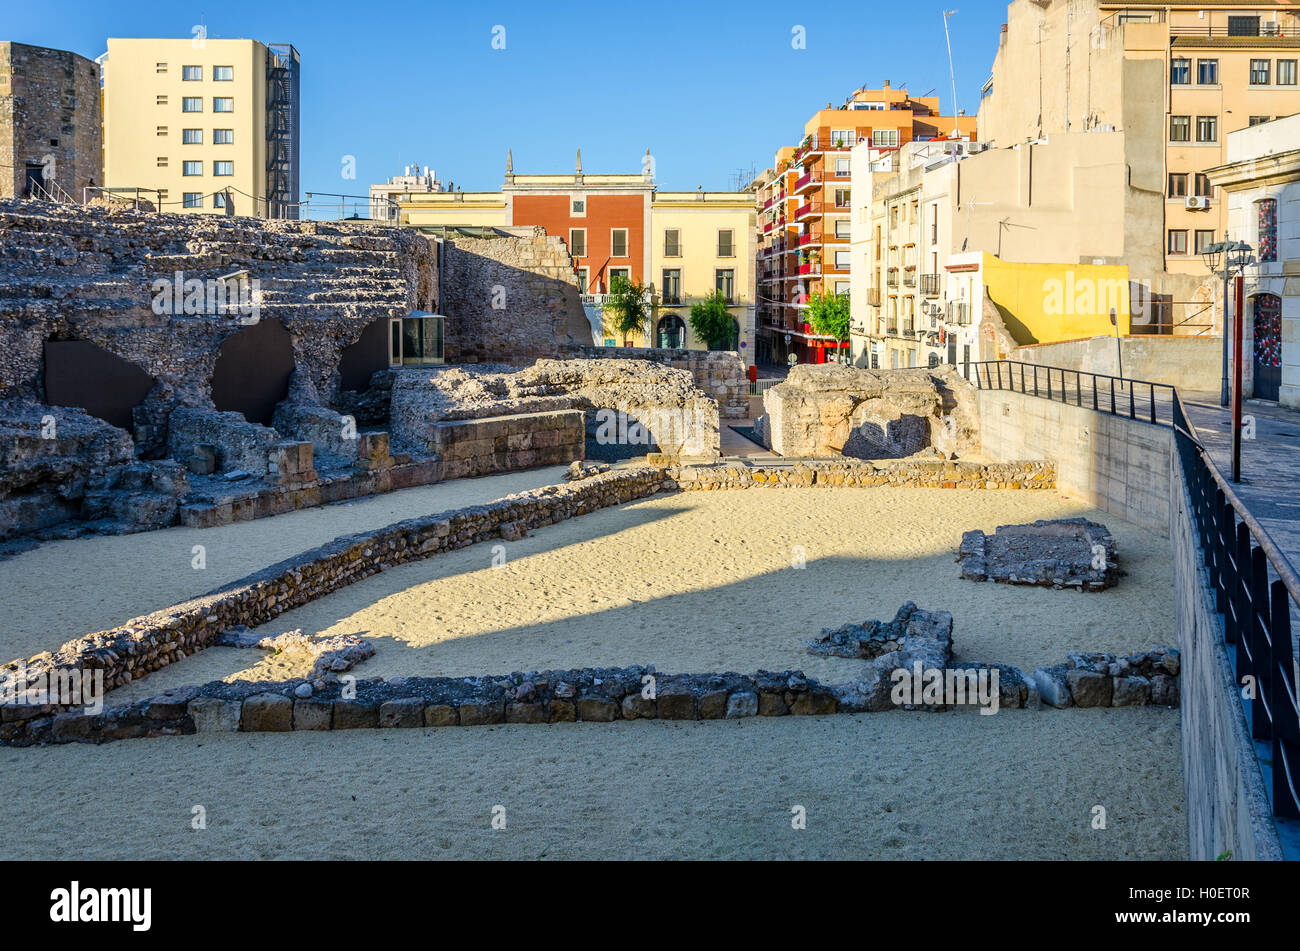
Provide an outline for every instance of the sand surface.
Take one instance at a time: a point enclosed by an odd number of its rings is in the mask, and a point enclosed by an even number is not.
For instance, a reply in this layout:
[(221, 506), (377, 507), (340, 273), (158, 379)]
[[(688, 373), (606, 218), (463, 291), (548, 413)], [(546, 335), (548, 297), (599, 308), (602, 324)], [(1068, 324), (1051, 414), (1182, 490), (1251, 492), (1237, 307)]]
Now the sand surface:
[[(529, 471), (439, 483), (232, 525), (208, 529), (174, 528), (132, 535), (91, 537), (48, 543), (0, 562), (0, 663), (56, 648), (77, 636), (113, 627), (132, 618), (202, 594), (341, 535), (381, 527), (403, 519), (490, 501), (510, 494), (561, 481), (565, 467), (548, 467)], [(206, 569), (192, 567), (194, 545), (205, 546)]]
[[(281, 616), (259, 630), (268, 635), (295, 628), (326, 634), (361, 633), (374, 641), (377, 655), (354, 670), (358, 676), (464, 676), (574, 667), (653, 664), (664, 673), (800, 669), (829, 683), (852, 679), (864, 661), (809, 655), (804, 642), (825, 627), (892, 616), (905, 600), (954, 613), (954, 655), (960, 660), (1009, 663), (1026, 668), (1062, 662), (1068, 650), (1128, 651), (1174, 641), (1172, 567), (1167, 541), (1055, 492), (845, 488), (696, 492), (659, 496), (548, 526), (515, 543), (484, 543), (384, 572)], [(1114, 533), (1124, 576), (1113, 590), (1086, 593), (961, 580), (954, 556), (963, 531), (1075, 514), (1102, 522)], [(225, 678), (278, 679), (306, 674), (306, 667), (256, 651), (209, 649), (112, 693), (113, 702), (152, 696), (171, 686)], [(791, 567), (800, 548), (807, 567)], [(494, 551), (506, 560), (493, 568)]]
[[(1005, 711), (997, 715), (894, 713), (679, 723), (645, 722), (183, 737), (0, 751), (6, 794), (0, 801), (0, 829), (9, 859), (52, 859), (74, 852), (82, 859), (379, 859), (480, 858), (1009, 859), (1187, 859), (1176, 710), (1124, 708), (1111, 710)], [(491, 809), (505, 805), (506, 830), (490, 829)], [(807, 809), (807, 829), (791, 829), (793, 805)], [(1107, 829), (1091, 829), (1093, 806), (1106, 807)], [(193, 806), (205, 806), (207, 829), (191, 829)]]

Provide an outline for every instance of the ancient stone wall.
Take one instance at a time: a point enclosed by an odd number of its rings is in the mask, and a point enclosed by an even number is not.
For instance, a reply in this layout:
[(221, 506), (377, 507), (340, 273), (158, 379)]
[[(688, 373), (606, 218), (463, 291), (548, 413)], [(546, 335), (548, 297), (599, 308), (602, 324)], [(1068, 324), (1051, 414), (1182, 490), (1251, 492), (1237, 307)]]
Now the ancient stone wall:
[(669, 472), (678, 487), (685, 491), (747, 488), (864, 487), (884, 486), (914, 488), (975, 489), (1052, 489), (1056, 487), (1055, 465), (1050, 462), (1024, 462), (987, 464), (953, 461), (904, 460), (880, 465), (852, 462), (818, 462), (784, 465), (724, 463), (670, 468)]
[(570, 355), (575, 347), (591, 343), (591, 329), (581, 303), (573, 261), (561, 237), (547, 236), (543, 228), (535, 228), (531, 239), (511, 236), (481, 237), (450, 235), (440, 242), (442, 287), (439, 306), (446, 319), (446, 362), (451, 363), (491, 363), (525, 365), (539, 358)]
[(445, 478), (470, 477), (540, 466), (567, 464), (584, 458), (585, 432), (584, 415), (581, 411), (569, 410), (442, 422), (433, 427), (431, 444), (442, 461)]
[(749, 405), (748, 399), (749, 385), (745, 366), (736, 351), (699, 351), (683, 349), (605, 347), (587, 346), (579, 349), (577, 355), (587, 359), (632, 359), (643, 360), (690, 372), (697, 387), (712, 395), (718, 403), (720, 417), (727, 419), (748, 419)]
[(92, 61), (71, 52), (0, 41), (0, 199), (24, 196), (29, 166), (41, 166), (41, 184), (48, 193), (82, 202), (86, 186), (102, 186), (102, 128), (100, 102), (99, 67)]
[(764, 415), (755, 422), (760, 437), (769, 448), (785, 457), (822, 458), (842, 455), (862, 459), (904, 458), (931, 447), (947, 455), (978, 451), (979, 442), (974, 390), (951, 366), (924, 370), (876, 371), (841, 365), (826, 364), (794, 366), (785, 380), (764, 393)]
[(646, 428), (652, 441), (646, 447), (673, 456), (716, 458), (721, 452), (717, 402), (695, 385), (690, 373), (639, 360), (542, 360), (523, 370), (499, 366), (429, 370), (406, 369), (394, 376), (390, 428), (395, 445), (416, 452), (429, 450), (437, 424), (446, 421), (578, 409), (588, 412), (588, 429), (599, 426), (598, 416), (611, 415), (612, 438), (622, 438), (633, 423)]

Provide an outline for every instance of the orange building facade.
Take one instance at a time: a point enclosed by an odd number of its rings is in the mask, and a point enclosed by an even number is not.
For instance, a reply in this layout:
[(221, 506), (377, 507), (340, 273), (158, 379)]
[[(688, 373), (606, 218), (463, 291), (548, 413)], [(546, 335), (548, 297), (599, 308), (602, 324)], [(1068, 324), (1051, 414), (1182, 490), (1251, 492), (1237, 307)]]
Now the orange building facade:
[[(850, 186), (850, 149), (865, 140), (882, 156), (910, 142), (975, 134), (975, 117), (941, 117), (937, 97), (910, 97), (905, 87), (894, 91), (887, 82), (880, 90), (858, 89), (839, 109), (828, 105), (808, 119), (800, 142), (777, 150), (773, 170), (757, 191), (758, 359), (765, 362), (786, 363), (792, 352), (800, 363), (830, 363), (848, 354), (849, 343), (817, 335), (802, 315), (808, 298), (819, 292), (848, 295), (850, 278), (850, 235), (854, 201)], [(869, 209), (871, 195), (861, 195), (857, 200)]]

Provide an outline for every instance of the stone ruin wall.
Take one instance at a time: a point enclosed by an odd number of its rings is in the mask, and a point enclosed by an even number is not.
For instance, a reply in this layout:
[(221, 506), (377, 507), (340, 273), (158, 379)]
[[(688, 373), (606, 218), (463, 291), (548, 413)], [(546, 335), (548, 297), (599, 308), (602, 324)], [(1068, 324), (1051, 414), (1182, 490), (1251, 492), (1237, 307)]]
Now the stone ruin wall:
[(724, 419), (747, 419), (749, 414), (749, 385), (745, 366), (737, 351), (700, 351), (681, 349), (585, 346), (579, 349), (577, 355), (587, 359), (638, 359), (690, 372), (697, 386), (714, 397), (718, 404), (720, 417)]
[(756, 421), (756, 429), (765, 445), (783, 456), (798, 458), (823, 458), (841, 455), (861, 459), (902, 458), (929, 449), (948, 457), (978, 453), (980, 447), (978, 412), (973, 387), (952, 367), (883, 371), (831, 364), (794, 366), (784, 381), (764, 393), (764, 415)]
[(538, 359), (572, 355), (575, 348), (591, 342), (591, 329), (582, 306), (573, 261), (562, 238), (549, 236), (538, 226), (526, 239), (505, 234), (494, 237), (479, 237), (450, 234), (441, 241), (442, 312), (446, 317), (446, 363), (487, 363), (526, 365)]

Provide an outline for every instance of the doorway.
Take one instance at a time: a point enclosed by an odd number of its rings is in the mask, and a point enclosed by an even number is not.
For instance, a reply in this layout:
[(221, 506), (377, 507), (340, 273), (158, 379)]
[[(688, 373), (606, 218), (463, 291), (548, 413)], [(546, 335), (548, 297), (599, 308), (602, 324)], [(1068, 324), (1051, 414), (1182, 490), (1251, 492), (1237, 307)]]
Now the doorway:
[(1272, 294), (1260, 294), (1253, 297), (1254, 329), (1254, 377), (1253, 394), (1255, 398), (1275, 401), (1279, 399), (1281, 376), (1281, 298)]

